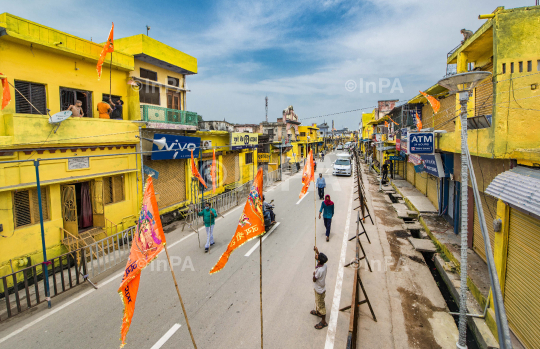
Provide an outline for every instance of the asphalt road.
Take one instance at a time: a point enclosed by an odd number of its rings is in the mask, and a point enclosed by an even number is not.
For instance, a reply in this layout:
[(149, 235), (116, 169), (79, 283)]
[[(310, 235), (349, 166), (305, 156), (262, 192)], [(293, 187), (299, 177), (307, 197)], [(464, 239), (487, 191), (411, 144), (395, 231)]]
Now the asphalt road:
[[(264, 240), (262, 254), (264, 334), (264, 348), (343, 348), (346, 342), (349, 320), (349, 312), (337, 315), (336, 306), (348, 303), (351, 291), (346, 272), (342, 290), (334, 300), (336, 283), (343, 284), (339, 275), (339, 263), (342, 252), (352, 251), (354, 245), (344, 246), (344, 234), (353, 236), (354, 216), (349, 220), (352, 201), (352, 177), (332, 177), (331, 164), (336, 155), (330, 154), (323, 163), (318, 163), (317, 173), (322, 172), (327, 181), (327, 193), (331, 195), (336, 207), (330, 242), (325, 242), (323, 221), (317, 219), (317, 246), (329, 257), (326, 294), (327, 320), (332, 327), (321, 330), (313, 329), (319, 319), (308, 313), (315, 307), (312, 275), (314, 268), (315, 208), (319, 209), (321, 202), (318, 198), (314, 204), (313, 183), (308, 194), (299, 202), (298, 195), (301, 188), (301, 173), (297, 174), (264, 192), (268, 201), (274, 199), (277, 220), (281, 224)], [(208, 253), (204, 253), (205, 231), (201, 230), (201, 249), (194, 234), (176, 229), (166, 235), (171, 257), (176, 263), (175, 272), (198, 348), (260, 348), (259, 265), (259, 248), (246, 256), (258, 241), (250, 241), (235, 251), (223, 271), (213, 275), (207, 274), (224, 251), (234, 233), (243, 205), (226, 213), (224, 218), (217, 219), (214, 233), (216, 243)], [(117, 348), (120, 344), (120, 330), (123, 305), (117, 292), (123, 270), (119, 271), (100, 281), (98, 291), (84, 286), (64, 297), (53, 299), (53, 309), (39, 309), (0, 325), (0, 348)], [(133, 321), (128, 335), (126, 348), (191, 348), (192, 344), (164, 253), (143, 271)], [(333, 301), (339, 301), (332, 310)]]

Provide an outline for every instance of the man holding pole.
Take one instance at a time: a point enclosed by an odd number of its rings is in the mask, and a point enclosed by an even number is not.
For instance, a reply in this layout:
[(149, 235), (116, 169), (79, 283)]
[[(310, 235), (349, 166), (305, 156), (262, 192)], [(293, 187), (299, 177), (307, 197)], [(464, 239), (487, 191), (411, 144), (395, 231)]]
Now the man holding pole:
[(217, 217), (217, 213), (216, 213), (215, 209), (211, 208), (210, 202), (207, 201), (205, 204), (205, 209), (199, 212), (198, 211), (198, 216), (203, 216), (203, 220), (206, 230), (207, 236), (207, 240), (205, 246), (205, 254), (209, 251), (210, 246), (214, 245), (213, 231), (215, 224), (215, 217)]
[(325, 282), (327, 271), (327, 267), (326, 263), (328, 259), (325, 254), (319, 252), (317, 247), (315, 245), (314, 249), (315, 253), (315, 257), (318, 263), (317, 264), (316, 269), (313, 274), (313, 279), (316, 305), (316, 309), (311, 311), (310, 314), (321, 317), (321, 321), (316, 325), (315, 324), (315, 329), (321, 329), (328, 326), (326, 320), (325, 295), (326, 291)]

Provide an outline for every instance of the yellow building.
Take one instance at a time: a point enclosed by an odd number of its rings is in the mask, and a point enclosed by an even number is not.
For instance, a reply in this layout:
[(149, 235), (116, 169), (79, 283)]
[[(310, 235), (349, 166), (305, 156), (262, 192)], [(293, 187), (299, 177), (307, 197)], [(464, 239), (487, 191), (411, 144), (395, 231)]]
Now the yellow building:
[[(540, 6), (509, 9), (498, 7), (492, 14), (486, 15), (487, 20), (465, 43), (450, 52), (446, 63), (460, 73), (475, 70), (492, 72), (492, 78), (482, 81), (474, 90), (468, 105), (468, 144), (481, 197), (489, 234), (505, 302), (509, 325), (515, 335), (526, 348), (540, 347), (540, 282), (534, 282), (530, 275), (536, 275), (535, 267), (540, 264), (540, 215), (534, 202), (537, 191), (536, 178), (540, 178), (540, 122), (537, 116), (540, 105), (538, 79), (540, 72), (540, 35), (537, 31)], [(440, 179), (441, 211), (459, 213), (451, 208), (458, 203), (449, 203), (460, 180), (460, 143), (461, 123), (458, 117), (459, 105), (456, 95), (449, 95), (447, 90), (435, 84), (426, 92), (438, 98), (442, 109), (435, 115), (422, 94), (417, 96), (408, 103), (424, 103), (422, 110), (422, 122), (425, 128), (430, 127), (447, 132), (438, 137), (437, 147), (443, 156), (454, 161), (445, 162), (447, 167), (453, 166), (452, 178)], [(483, 240), (475, 205), (469, 205), (469, 231), (473, 234), (468, 244), (482, 259), (486, 259)], [(492, 219), (500, 219), (502, 223), (501, 232), (494, 232)], [(488, 323), (495, 334), (496, 328), (492, 316), (488, 316)], [(514, 190), (512, 183), (525, 183), (520, 190)], [(502, 181), (510, 175), (514, 179), (508, 183)], [(453, 217), (454, 221), (460, 220), (458, 215)], [(427, 187), (422, 182), (417, 187)], [(526, 183), (533, 184), (527, 188)]]
[[(140, 189), (136, 151), (138, 124), (131, 120), (139, 120), (138, 96), (128, 85), (129, 73), (134, 67), (134, 56), (115, 51), (112, 61), (104, 67), (101, 81), (97, 78), (96, 65), (102, 46), (93, 42), (76, 37), (3, 12), (0, 16), (0, 50), (2, 54), (1, 69), (10, 84), (11, 102), (0, 114), (0, 161), (40, 160), (39, 165), (46, 246), (49, 258), (67, 251), (62, 242), (67, 233), (76, 236), (82, 233), (98, 238), (133, 225), (138, 209), (138, 193)], [(42, 252), (34, 162), (19, 162), (15, 163), (0, 163), (0, 222), (4, 238), (0, 244), (0, 276), (42, 261)], [(97, 103), (109, 98), (109, 93), (125, 102), (122, 118), (114, 120), (98, 118)], [(51, 115), (66, 109), (77, 100), (81, 100), (84, 117), (71, 117), (57, 125), (49, 124), (48, 109)], [(110, 76), (112, 89), (108, 90)], [(110, 62), (110, 54), (106, 60)]]
[(318, 137), (319, 139), (318, 132), (319, 128), (314, 124), (310, 126), (298, 126), (299, 134), (298, 140), (299, 144), (301, 157), (307, 157), (310, 150), (313, 150), (314, 155), (318, 153), (319, 148)]

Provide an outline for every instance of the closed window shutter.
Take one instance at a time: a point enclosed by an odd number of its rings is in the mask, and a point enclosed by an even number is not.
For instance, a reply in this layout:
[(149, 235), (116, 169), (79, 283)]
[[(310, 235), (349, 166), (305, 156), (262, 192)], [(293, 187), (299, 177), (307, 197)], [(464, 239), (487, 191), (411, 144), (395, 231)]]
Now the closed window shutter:
[[(31, 190), (30, 193), (31, 198), (32, 202), (32, 208), (33, 222), (34, 224), (39, 223), (39, 205), (38, 201), (37, 188)], [(47, 190), (41, 190), (42, 207), (43, 219), (46, 220), (49, 218), (48, 212), (48, 208), (47, 201), (48, 203)]]
[(103, 180), (103, 190), (104, 196), (103, 198), (104, 204), (109, 204), (113, 202), (112, 182), (112, 177), (105, 177)]
[(15, 226), (18, 227), (24, 226), (32, 224), (32, 219), (31, 215), (30, 202), (29, 191), (26, 190), (14, 192), (14, 210)]
[[(26, 114), (46, 114), (46, 96), (45, 85), (26, 82), (20, 81), (15, 81), (15, 87), (20, 93), (16, 92), (15, 100), (16, 102), (16, 112)], [(27, 102), (30, 101), (31, 105)]]
[(112, 177), (113, 181), (113, 192), (114, 202), (124, 201), (124, 190), (123, 175), (119, 175), (119, 176)]

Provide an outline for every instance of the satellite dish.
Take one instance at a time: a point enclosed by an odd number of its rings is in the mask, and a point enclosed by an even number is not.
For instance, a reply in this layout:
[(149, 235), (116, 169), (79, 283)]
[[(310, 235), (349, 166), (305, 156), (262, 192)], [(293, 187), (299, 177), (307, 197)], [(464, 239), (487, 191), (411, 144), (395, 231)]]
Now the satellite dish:
[(62, 111), (50, 116), (49, 121), (50, 124), (56, 124), (60, 123), (65, 120), (72, 116), (72, 112), (70, 111)]

